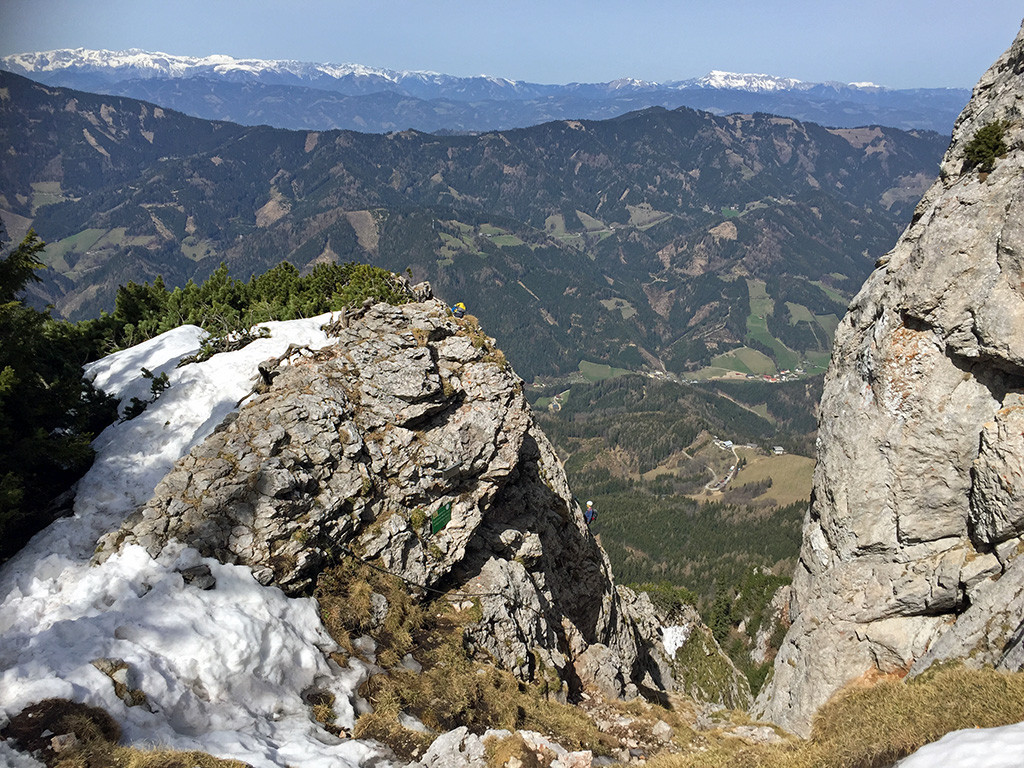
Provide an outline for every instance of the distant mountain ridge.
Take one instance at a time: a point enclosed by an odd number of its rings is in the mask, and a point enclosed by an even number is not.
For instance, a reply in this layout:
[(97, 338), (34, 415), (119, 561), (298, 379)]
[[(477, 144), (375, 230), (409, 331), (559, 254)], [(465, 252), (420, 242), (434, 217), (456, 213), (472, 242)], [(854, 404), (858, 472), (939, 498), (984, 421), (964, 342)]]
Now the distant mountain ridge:
[(555, 121), (527, 129), (448, 138), (409, 130), (384, 136), (350, 131), (304, 132), (205, 121), (134, 100), (59, 89), (4, 72), (0, 76), (0, 149), (9, 160), (0, 166), (0, 210), (14, 238), (32, 226), (47, 241), (45, 282), (32, 287), (36, 299), (68, 317), (85, 318), (111, 308), (118, 284), (163, 276), (169, 286), (207, 277), (223, 260), (234, 275), (249, 276), (286, 259), (303, 270), (320, 261), (364, 261), (431, 281), (440, 297), (463, 301), (494, 331), (521, 376), (568, 375), (585, 359), (635, 371), (645, 366), (682, 374), (710, 365), (760, 373), (797, 368), (802, 359), (823, 361), (834, 324), (878, 255), (890, 248), (934, 173), (946, 140), (937, 134), (881, 128), (832, 129), (767, 115), (719, 117), (695, 110), (650, 108), (606, 121)]
[(0, 58), (0, 68), (52, 85), (149, 100), (203, 118), (297, 129), (347, 129), (381, 132), (406, 129), (471, 132), (523, 127), (555, 119), (603, 119), (650, 106), (688, 106), (720, 114), (766, 112), (838, 127), (878, 124), (906, 129), (923, 128), (947, 133), (969, 96), (969, 89), (890, 89), (871, 84), (813, 83), (771, 75), (713, 71), (702, 77), (661, 83), (626, 77), (603, 83), (541, 84), (489, 76), (461, 77), (426, 71), (400, 71), (354, 64), (326, 64), (285, 60), (240, 59), (225, 55), (190, 57), (132, 49), (124, 51), (89, 50), (80, 48), (17, 54)]
[(485, 82), (497, 88), (509, 89), (523, 96), (544, 96), (561, 89), (621, 91), (625, 90), (646, 91), (659, 89), (710, 88), (750, 91), (806, 90), (822, 85), (839, 88), (892, 90), (871, 84), (813, 83), (765, 74), (747, 74), (714, 70), (701, 77), (661, 83), (633, 78), (621, 78), (605, 83), (541, 84), (490, 76), (460, 77), (429, 71), (392, 70), (352, 63), (334, 64), (290, 60), (242, 59), (220, 54), (202, 57), (184, 56), (133, 49), (115, 51), (78, 48), (17, 54), (1, 58), (4, 69), (25, 75), (64, 72), (83, 72), (104, 73), (114, 80), (158, 78), (183, 78), (212, 76), (259, 79), (272, 83), (295, 79), (307, 84), (320, 82), (325, 78), (338, 81), (338, 90), (344, 91), (353, 78), (410, 89), (410, 94), (419, 86), (430, 85), (441, 87), (454, 83)]

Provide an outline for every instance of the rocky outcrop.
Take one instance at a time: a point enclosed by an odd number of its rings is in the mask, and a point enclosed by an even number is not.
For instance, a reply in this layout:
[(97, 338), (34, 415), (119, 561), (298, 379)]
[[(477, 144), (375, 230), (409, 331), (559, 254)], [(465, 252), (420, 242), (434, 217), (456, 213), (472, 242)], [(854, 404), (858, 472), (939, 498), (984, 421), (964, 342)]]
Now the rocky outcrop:
[(398, 306), (377, 304), (331, 328), (337, 342), (321, 350), (292, 349), (289, 356), (260, 366), (261, 382), (245, 404), (188, 454), (159, 484), (152, 499), (101, 542), (100, 557), (128, 543), (139, 543), (155, 556), (174, 539), (224, 562), (248, 565), (261, 583), (277, 585), (290, 594), (308, 593), (326, 563), (355, 556), (404, 579), (413, 591), (434, 596), (451, 592), (479, 604), (481, 618), (464, 635), (470, 649), (526, 680), (556, 673), (568, 694), (588, 685), (615, 696), (636, 695), (639, 686), (657, 690), (671, 684), (648, 655), (635, 619), (625, 614), (603, 551), (590, 534), (551, 446), (535, 425), (519, 379), (472, 319), (454, 320), (439, 301)]
[[(774, 658), (775, 649), (772, 640), (773, 635), (789, 626), (788, 609), (792, 591), (790, 585), (783, 585), (776, 590), (764, 611), (764, 617), (754, 634), (754, 642), (750, 652), (751, 661), (760, 665)], [(779, 644), (776, 639), (774, 645)]]
[[(593, 756), (590, 751), (571, 752), (537, 732), (527, 731), (488, 730), (481, 736), (472, 733), (464, 726), (448, 732), (435, 739), (421, 760), (412, 764), (409, 768), (488, 768), (487, 752), (490, 745), (496, 747), (501, 742), (518, 741), (518, 745), (532, 756), (536, 755), (538, 763), (554, 768), (592, 768)], [(509, 762), (513, 764), (523, 764), (517, 757), (511, 757)]]
[[(869, 672), (916, 674), (933, 661), (953, 658), (1010, 669), (1021, 669), (1024, 604), (1024, 559), (1018, 558), (1024, 526), (1024, 117), (1024, 35), (982, 77), (957, 124), (938, 179), (923, 198), (908, 229), (864, 285), (839, 328), (822, 399), (814, 487), (789, 609), (793, 624), (776, 659), (773, 678), (757, 701), (758, 714), (805, 735), (815, 710), (848, 681)], [(996, 124), (1005, 144), (989, 173), (968, 159), (980, 130)]]
[(669, 660), (669, 669), (677, 691), (684, 693), (695, 702), (705, 705), (710, 705), (709, 709), (747, 709), (752, 700), (748, 679), (723, 650), (694, 607), (684, 604), (673, 611), (662, 633), (662, 643), (657, 648), (664, 651)]

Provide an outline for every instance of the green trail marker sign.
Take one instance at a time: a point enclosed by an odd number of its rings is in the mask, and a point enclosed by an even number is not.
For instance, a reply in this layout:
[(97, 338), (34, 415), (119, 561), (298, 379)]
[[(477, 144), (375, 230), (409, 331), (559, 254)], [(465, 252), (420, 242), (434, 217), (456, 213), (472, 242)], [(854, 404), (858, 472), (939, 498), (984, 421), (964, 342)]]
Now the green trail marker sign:
[(452, 508), (452, 503), (448, 502), (438, 508), (432, 517), (431, 522), (431, 534), (435, 534), (442, 530), (451, 520)]

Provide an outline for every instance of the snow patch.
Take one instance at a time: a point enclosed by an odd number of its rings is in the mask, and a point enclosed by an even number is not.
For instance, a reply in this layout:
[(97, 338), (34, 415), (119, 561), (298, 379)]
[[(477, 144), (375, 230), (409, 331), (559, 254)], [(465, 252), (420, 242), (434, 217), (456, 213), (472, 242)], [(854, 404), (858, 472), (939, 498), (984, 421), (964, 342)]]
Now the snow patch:
[(662, 628), (662, 641), (669, 659), (674, 659), (677, 651), (686, 643), (691, 633), (692, 629), (692, 625), (673, 625)]
[(898, 762), (895, 768), (934, 768), (938, 766), (970, 766), (974, 768), (1020, 768), (1024, 763), (1024, 723), (995, 728), (962, 730), (950, 733), (933, 743), (926, 745), (910, 756)]
[[(119, 396), (149, 396), (149, 380), (141, 377), (141, 368), (169, 374), (170, 387), (137, 418), (112, 425), (94, 441), (98, 459), (79, 485), (72, 516), (53, 523), (0, 569), (0, 722), (43, 698), (58, 696), (106, 708), (122, 725), (127, 742), (200, 750), (267, 768), (291, 764), (316, 768), (353, 767), (381, 758), (376, 745), (334, 738), (313, 721), (301, 693), (312, 686), (335, 693), (336, 724), (351, 729), (359, 701), (355, 691), (371, 671), (357, 661), (343, 670), (325, 657), (337, 647), (322, 627), (314, 600), (288, 598), (278, 589), (259, 586), (248, 568), (223, 564), (179, 545), (166, 548), (156, 560), (139, 546), (127, 546), (99, 566), (90, 562), (98, 536), (111, 530), (148, 497), (176, 460), (209, 434), (251, 389), (260, 362), (281, 355), (291, 343), (319, 348), (331, 343), (320, 328), (330, 317), (266, 324), (273, 336), (203, 362), (175, 368), (178, 359), (199, 349), (201, 330), (185, 326), (98, 362), (87, 371), (98, 385)], [(90, 662), (102, 658), (122, 659), (129, 664), (130, 686), (146, 693), (146, 706), (129, 707), (116, 696), (112, 682)], [(203, 563), (217, 581), (214, 589), (204, 590), (185, 584), (179, 570)], [(30, 762), (0, 752), (5, 764), (31, 766)]]

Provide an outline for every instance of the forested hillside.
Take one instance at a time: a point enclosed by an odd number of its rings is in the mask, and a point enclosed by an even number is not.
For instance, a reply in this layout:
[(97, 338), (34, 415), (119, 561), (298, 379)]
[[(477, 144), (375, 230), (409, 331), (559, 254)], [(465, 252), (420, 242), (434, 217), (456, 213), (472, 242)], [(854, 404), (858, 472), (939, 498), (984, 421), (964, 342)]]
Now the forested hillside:
[(903, 227), (946, 142), (936, 134), (879, 128), (833, 129), (760, 114), (720, 117), (687, 109), (652, 109), (601, 122), (564, 121), (477, 136), (440, 137), (409, 131), (381, 136), (342, 131), (298, 132), (202, 121), (137, 101), (51, 88), (3, 73), (0, 142), (8, 159), (0, 171), (4, 191), (0, 207), (16, 236), (33, 225), (46, 242), (47, 277), (32, 295), (70, 318), (84, 318), (112, 308), (118, 284), (162, 280), (171, 287), (207, 277), (223, 262), (232, 276), (249, 277), (287, 259), (302, 273), (323, 261), (363, 261), (430, 281), (441, 298), (466, 301), (524, 377), (566, 376), (588, 361), (631, 370), (662, 369), (687, 377), (731, 370), (760, 374), (824, 364), (832, 331), (848, 298)]
[[(635, 376), (624, 376), (593, 384), (577, 384), (559, 395), (557, 410), (546, 397), (534, 400), (539, 422), (563, 457), (575, 493), (600, 503), (597, 529), (618, 573), (625, 581), (657, 581), (663, 579), (708, 597), (738, 580), (745, 568), (755, 565), (773, 567), (793, 560), (799, 547), (799, 525), (809, 488), (816, 405), (822, 378), (773, 384), (754, 381), (712, 382), (694, 386)], [(767, 467), (773, 459), (778, 482), (769, 473), (752, 481), (744, 477), (744, 469), (759, 459)], [(734, 479), (714, 493), (708, 489), (715, 477), (721, 478), (739, 463)], [(797, 491), (784, 486), (794, 471), (794, 459), (805, 470)], [(719, 447), (714, 441), (730, 441), (741, 453)], [(777, 445), (785, 455), (773, 457)]]
[(776, 384), (755, 380), (710, 381), (692, 385), (638, 376), (621, 376), (598, 382), (532, 390), (537, 419), (563, 458), (571, 485), (581, 504), (593, 500), (599, 516), (592, 526), (611, 560), (617, 578), (671, 600), (689, 600), (697, 604), (718, 638), (757, 689), (768, 669), (764, 658), (754, 661), (750, 655), (759, 626), (764, 622), (769, 636), (774, 628), (765, 608), (778, 586), (787, 582), (800, 548), (801, 528), (809, 497), (821, 376)]

